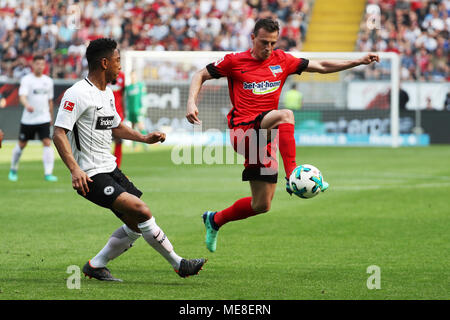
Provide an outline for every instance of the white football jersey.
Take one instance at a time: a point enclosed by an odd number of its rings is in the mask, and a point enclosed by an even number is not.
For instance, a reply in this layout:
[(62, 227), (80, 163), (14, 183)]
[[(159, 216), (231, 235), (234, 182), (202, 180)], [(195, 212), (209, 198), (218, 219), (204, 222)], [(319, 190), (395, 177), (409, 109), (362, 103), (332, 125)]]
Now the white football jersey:
[(116, 110), (114, 96), (112, 90), (107, 87), (103, 92), (99, 89), (91, 82), (86, 78), (67, 89), (62, 99), (54, 125), (69, 130), (67, 136), (69, 140), (74, 157), (81, 169), (86, 172), (89, 177), (102, 173), (112, 172), (116, 166), (115, 157), (111, 154), (112, 134), (112, 128), (119, 126), (121, 119)]
[(21, 124), (32, 125), (41, 124), (50, 122), (51, 118), (49, 107), (49, 100), (53, 99), (54, 92), (53, 81), (50, 77), (43, 75), (37, 77), (32, 73), (30, 73), (21, 78), (19, 90), (19, 96), (25, 95), (29, 103), (34, 109), (34, 112), (29, 112), (25, 109), (24, 109), (21, 120)]

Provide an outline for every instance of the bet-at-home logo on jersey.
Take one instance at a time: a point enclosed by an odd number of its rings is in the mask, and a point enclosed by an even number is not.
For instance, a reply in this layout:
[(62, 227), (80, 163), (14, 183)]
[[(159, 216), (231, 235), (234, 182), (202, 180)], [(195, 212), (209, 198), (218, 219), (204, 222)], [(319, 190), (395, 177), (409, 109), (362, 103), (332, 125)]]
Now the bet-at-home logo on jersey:
[(252, 90), (253, 94), (258, 95), (262, 95), (270, 93), (277, 91), (280, 86), (281, 82), (282, 81), (276, 81), (272, 82), (268, 81), (257, 82), (252, 82), (250, 83), (244, 82), (243, 85), (244, 90)]

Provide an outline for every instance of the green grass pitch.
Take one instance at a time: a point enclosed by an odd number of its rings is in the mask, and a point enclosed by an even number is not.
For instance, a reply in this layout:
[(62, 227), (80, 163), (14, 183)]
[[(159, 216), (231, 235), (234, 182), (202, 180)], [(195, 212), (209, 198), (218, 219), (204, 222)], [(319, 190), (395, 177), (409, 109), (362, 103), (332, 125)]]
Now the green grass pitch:
[[(182, 279), (171, 268), (143, 239), (139, 239), (133, 248), (108, 265), (114, 275), (122, 279), (124, 283), (107, 283), (82, 277), (79, 289), (69, 289), (67, 267), (73, 265), (81, 267), (102, 248), (110, 235), (121, 223), (112, 213), (81, 198), (72, 190), (69, 173), (59, 158), (55, 165), (55, 174), (60, 178), (57, 183), (44, 182), (40, 145), (30, 145), (24, 152), (19, 171), (19, 182), (13, 183), (7, 180), (12, 144), (5, 144), (0, 154), (0, 299), (168, 299), (255, 299), (259, 300), (346, 299), (449, 299), (450, 205), (450, 146), (436, 146), (421, 148), (354, 148), (302, 147), (297, 149), (297, 162), (316, 165), (330, 184), (330, 190), (309, 201), (289, 196), (284, 190), (284, 179), (281, 173), (270, 213), (227, 224), (220, 232), (217, 252), (211, 254), (204, 246), (204, 229), (200, 215), (207, 210), (219, 210), (229, 206), (237, 199), (249, 195), (249, 185), (240, 180), (243, 165), (176, 165), (172, 163), (170, 148), (152, 147), (146, 152), (124, 154), (122, 170), (144, 193), (143, 198), (179, 254), (187, 258), (206, 257), (208, 262), (198, 276)], [(373, 265), (380, 267), (380, 289), (369, 290), (367, 268)]]

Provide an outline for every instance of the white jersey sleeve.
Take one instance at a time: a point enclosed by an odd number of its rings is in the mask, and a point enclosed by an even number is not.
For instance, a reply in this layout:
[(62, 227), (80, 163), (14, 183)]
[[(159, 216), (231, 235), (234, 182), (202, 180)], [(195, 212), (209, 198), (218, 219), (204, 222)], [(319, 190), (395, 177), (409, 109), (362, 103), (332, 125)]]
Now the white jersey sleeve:
[(29, 77), (23, 76), (20, 82), (19, 92), (19, 96), (28, 96), (28, 95), (30, 91), (30, 87), (29, 89), (30, 83), (27, 79), (29, 79)]
[(50, 89), (48, 95), (48, 99), (50, 100), (54, 99), (54, 83), (53, 79), (51, 79), (50, 77), (48, 78), (50, 83), (51, 83)]
[(86, 106), (81, 103), (77, 93), (72, 86), (72, 88), (67, 89), (61, 101), (55, 123), (55, 127), (56, 126), (67, 129), (71, 131), (74, 125), (79, 118), (85, 110)]

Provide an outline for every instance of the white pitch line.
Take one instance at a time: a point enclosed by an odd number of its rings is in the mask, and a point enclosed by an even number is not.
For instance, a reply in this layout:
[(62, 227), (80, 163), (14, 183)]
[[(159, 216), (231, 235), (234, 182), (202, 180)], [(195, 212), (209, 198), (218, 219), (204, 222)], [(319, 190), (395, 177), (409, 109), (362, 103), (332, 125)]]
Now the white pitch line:
[[(440, 182), (435, 183), (409, 184), (405, 184), (379, 185), (339, 185), (331, 185), (329, 191), (329, 192), (336, 191), (360, 191), (371, 190), (394, 189), (417, 189), (437, 187), (450, 187), (450, 182)], [(71, 189), (59, 188), (53, 188), (51, 189), (46, 189), (45, 191), (57, 193), (71, 193), (75, 191)], [(153, 189), (141, 188), (142, 191), (147, 192), (151, 192), (172, 193), (173, 190), (163, 188), (161, 189)], [(14, 192), (25, 193), (41, 193), (43, 189), (15, 189)], [(197, 189), (191, 192), (205, 192), (203, 193), (218, 192), (211, 189), (207, 189), (201, 190)], [(227, 191), (236, 190), (236, 188), (231, 189), (226, 189), (222, 191)], [(280, 186), (280, 190), (285, 188)], [(241, 190), (247, 190), (246, 187)], [(190, 192), (189, 190), (185, 191), (186, 192)]]
[(18, 192), (19, 193), (42, 193), (43, 191), (53, 193), (51, 192), (59, 193), (70, 192), (73, 190), (69, 189), (60, 188), (44, 189), (37, 188), (35, 189), (13, 189), (14, 193)]
[(426, 188), (439, 187), (450, 186), (450, 182), (443, 182), (441, 183), (431, 183), (415, 184), (411, 184), (383, 185), (379, 185), (347, 186), (337, 186), (333, 187), (331, 184), (330, 190), (343, 191), (359, 191), (370, 190), (393, 189), (417, 189)]

